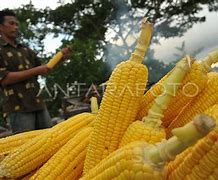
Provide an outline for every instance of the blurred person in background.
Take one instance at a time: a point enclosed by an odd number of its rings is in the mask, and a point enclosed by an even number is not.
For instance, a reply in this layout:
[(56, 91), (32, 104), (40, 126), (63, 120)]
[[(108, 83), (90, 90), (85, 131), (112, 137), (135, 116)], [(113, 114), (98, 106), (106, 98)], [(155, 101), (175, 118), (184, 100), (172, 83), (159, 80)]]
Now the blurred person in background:
[[(47, 74), (50, 70), (46, 65), (42, 65), (40, 61), (35, 52), (25, 45), (17, 41), (19, 30), (18, 21), (14, 12), (8, 9), (0, 11), (0, 84), (3, 94), (3, 113), (7, 115), (7, 120), (13, 133), (18, 133), (31, 130), (47, 128), (51, 127), (51, 119), (49, 113), (43, 100), (39, 93), (40, 87), (36, 77), (39, 75), (43, 75)], [(63, 54), (63, 59), (66, 59), (70, 57), (71, 49), (69, 48), (63, 48), (61, 50)]]

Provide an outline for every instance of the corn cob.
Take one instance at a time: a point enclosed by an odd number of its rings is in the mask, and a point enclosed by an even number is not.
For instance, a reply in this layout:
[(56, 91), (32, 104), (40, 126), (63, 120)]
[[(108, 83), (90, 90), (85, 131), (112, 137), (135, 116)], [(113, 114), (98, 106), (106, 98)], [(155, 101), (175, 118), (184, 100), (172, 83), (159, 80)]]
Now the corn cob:
[(18, 134), (3, 138), (0, 139), (0, 159), (5, 157), (6, 156), (12, 151), (23, 144), (37, 136), (47, 131), (47, 129), (42, 129), (44, 130), (36, 130), (22, 133)]
[(20, 180), (18, 179), (25, 180), (30, 180), (31, 177), (36, 173), (39, 168), (35, 169), (34, 171), (32, 171), (24, 176), (23, 176), (17, 179)]
[(137, 119), (141, 120), (144, 117), (148, 114), (148, 111), (151, 107), (156, 97), (157, 97), (163, 93), (164, 91), (163, 83), (165, 82), (174, 69), (174, 68), (163, 77), (154, 85), (148, 90), (146, 92), (141, 100), (140, 107), (140, 109), (137, 115)]
[(60, 61), (63, 56), (63, 54), (61, 51), (59, 52), (55, 55), (54, 55), (52, 59), (50, 60), (49, 61), (46, 65), (47, 65), (47, 67), (51, 69), (54, 68), (55, 65)]
[(8, 154), (1, 154), (0, 157), (0, 162), (5, 158)]
[(44, 180), (44, 179), (48, 180), (59, 179), (75, 179), (80, 175), (81, 175), (84, 163), (86, 152), (86, 148), (88, 144), (89, 140), (89, 135), (92, 129), (92, 127), (87, 127), (82, 130), (75, 136), (66, 143), (52, 158), (48, 160), (46, 164), (41, 167), (34, 175), (30, 180), (34, 180), (35, 179), (40, 180)]
[[(184, 160), (180, 162), (179, 166), (177, 162), (180, 161), (176, 159), (174, 163), (174, 161), (172, 162), (167, 166), (168, 170), (168, 176), (169, 180), (179, 180), (186, 179), (184, 180), (193, 179), (203, 180), (208, 179), (217, 179), (218, 165), (218, 126), (215, 126), (217, 127), (204, 138), (199, 141), (188, 153), (189, 154), (184, 154), (182, 153), (180, 157)], [(216, 119), (216, 125), (218, 125), (218, 103), (210, 108), (204, 113)]]
[[(218, 50), (211, 52), (208, 56), (204, 58), (202, 62), (200, 63), (196, 61), (192, 64), (191, 70), (186, 76), (180, 86), (174, 98), (169, 105), (169, 107), (164, 113), (164, 117), (162, 120), (162, 126), (167, 127), (171, 122), (180, 112), (184, 106), (185, 106), (199, 94), (205, 87), (205, 85), (207, 81), (207, 73), (211, 69), (211, 65), (217, 62), (218, 62)], [(146, 114), (147, 116), (148, 111), (154, 102), (155, 97), (161, 94), (162, 85), (167, 79), (172, 71), (170, 71), (170, 72), (149, 90), (147, 91), (142, 100), (141, 103), (140, 107), (141, 107), (137, 117), (138, 119), (142, 119)]]
[(120, 63), (115, 69), (112, 73), (107, 85), (100, 107), (93, 130), (88, 148), (83, 172), (86, 173), (91, 169), (98, 163), (107, 156), (118, 148), (121, 139), (125, 131), (130, 124), (135, 120), (137, 112), (138, 112), (140, 99), (141, 99), (147, 82), (148, 72), (146, 66), (140, 63), (144, 60), (143, 59), (151, 38), (152, 27), (150, 23), (146, 22), (142, 23), (142, 28), (141, 32), (136, 49), (129, 60), (125, 62)]
[[(3, 138), (0, 139), (0, 162), (13, 150), (25, 143), (29, 140), (32, 139), (37, 136), (47, 131), (47, 129), (42, 129), (44, 130), (35, 130), (18, 134)], [(98, 109), (97, 97), (92, 97), (91, 100), (91, 111), (93, 114), (97, 113)]]
[(171, 135), (171, 131), (173, 128), (180, 127), (187, 123), (188, 122), (196, 115), (200, 113), (203, 113), (208, 107), (212, 106), (218, 102), (218, 73), (213, 72), (209, 72), (211, 73), (208, 73), (208, 81), (203, 91), (185, 107), (181, 113), (175, 118), (166, 130), (167, 137), (170, 137)]
[(163, 128), (161, 126), (161, 120), (163, 117), (163, 112), (167, 109), (169, 104), (172, 99), (178, 88), (178, 86), (174, 87), (172, 83), (177, 84), (181, 82), (185, 76), (186, 74), (190, 69), (190, 63), (192, 62), (191, 58), (188, 56), (185, 58), (176, 65), (176, 67), (164, 83), (163, 86), (166, 90), (164, 94), (163, 95), (159, 95), (154, 101), (155, 102), (152, 106), (150, 110), (148, 111), (148, 115), (144, 117), (142, 121), (137, 121), (132, 123), (128, 128), (124, 135), (120, 144), (120, 148), (121, 147), (131, 142), (136, 141), (143, 140), (149, 143), (155, 143), (160, 141), (165, 138), (165, 132)]
[(98, 105), (97, 98), (93, 96), (92, 98), (91, 96), (91, 112), (95, 114), (99, 113), (98, 112)]
[(167, 173), (168, 175), (176, 169), (184, 160), (186, 156), (190, 153), (191, 153), (191, 151), (192, 147), (190, 147), (188, 148), (180, 154), (178, 154), (174, 160), (169, 162), (167, 165)]
[(70, 139), (75, 136), (80, 129), (87, 126), (91, 122), (95, 119), (96, 115), (89, 113), (82, 113), (71, 118), (49, 129), (48, 131), (17, 148), (16, 150), (11, 153), (6, 157), (4, 159), (0, 164), (0, 177), (12, 178), (16, 178), (24, 175), (41, 166), (45, 162), (54, 154)]
[(120, 179), (132, 179), (139, 180), (137, 179), (161, 180), (165, 178), (166, 174), (164, 170), (165, 161), (166, 162), (174, 158), (177, 154), (181, 152), (186, 148), (193, 144), (199, 139), (205, 136), (210, 130), (214, 128), (215, 124), (213, 118), (203, 115), (198, 117), (192, 122), (181, 128), (174, 129), (174, 136), (168, 140), (163, 141), (154, 145), (148, 144), (142, 141), (133, 142), (123, 147), (112, 153), (98, 164), (98, 165), (87, 173), (81, 180), (92, 180), (97, 179), (101, 180)]

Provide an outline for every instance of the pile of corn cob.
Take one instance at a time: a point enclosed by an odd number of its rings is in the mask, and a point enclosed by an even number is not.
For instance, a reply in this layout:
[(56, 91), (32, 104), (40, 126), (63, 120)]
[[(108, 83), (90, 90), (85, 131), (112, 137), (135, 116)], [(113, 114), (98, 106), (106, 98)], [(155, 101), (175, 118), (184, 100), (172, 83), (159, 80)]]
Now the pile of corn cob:
[(186, 56), (176, 64), (175, 68), (144, 94), (148, 77), (148, 72), (146, 66), (142, 64), (146, 52), (152, 35), (152, 25), (144, 19), (142, 23), (141, 30), (136, 48), (129, 60), (117, 65), (111, 75), (99, 109), (95, 98), (93, 97), (91, 102), (92, 112), (79, 114), (49, 129), (33, 131), (19, 134), (0, 139), (0, 179), (29, 179), (33, 180), (76, 179), (89, 180), (93, 179), (106, 180), (114, 179), (157, 180), (167, 179), (172, 180), (188, 179), (201, 180), (209, 179), (214, 180), (218, 179), (218, 73), (210, 72), (211, 65), (218, 61), (218, 50), (211, 53), (200, 62), (189, 56)]

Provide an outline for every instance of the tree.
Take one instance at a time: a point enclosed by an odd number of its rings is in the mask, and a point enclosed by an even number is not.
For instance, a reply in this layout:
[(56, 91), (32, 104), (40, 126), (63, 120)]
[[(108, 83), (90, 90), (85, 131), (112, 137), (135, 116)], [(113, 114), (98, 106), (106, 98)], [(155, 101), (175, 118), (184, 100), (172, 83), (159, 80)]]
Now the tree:
[(55, 82), (56, 82), (62, 86), (64, 86), (68, 83), (76, 81), (89, 85), (93, 83), (99, 84), (107, 80), (109, 74), (109, 70), (107, 65), (104, 61), (102, 57), (103, 51), (103, 47), (105, 43), (105, 33), (107, 29), (107, 25), (110, 21), (112, 19), (111, 14), (113, 7), (109, 2), (103, 1), (95, 1), (93, 4), (93, 1), (75, 1), (74, 3), (61, 6), (54, 10), (50, 12), (49, 18), (50, 22), (54, 23), (57, 32), (65, 33), (66, 38), (63, 42), (63, 45), (69, 44), (73, 45), (74, 52), (71, 58), (72, 60), (65, 63), (65, 66), (60, 67), (46, 78), (46, 82), (50, 87), (55, 78)]
[(46, 24), (47, 24), (46, 17), (47, 17), (47, 13), (46, 9), (44, 10), (40, 10), (35, 8), (31, 3), (31, 1), (30, 0), (30, 4), (24, 5), (21, 7), (15, 10), (16, 15), (19, 21), (20, 35), (20, 41), (21, 41), (26, 44), (31, 46), (38, 52), (42, 54), (42, 53), (44, 50), (44, 45), (43, 41), (45, 38), (48, 32), (51, 31)]
[[(145, 0), (129, 0), (131, 1), (123, 0), (115, 0), (114, 3), (117, 10), (117, 14), (116, 18), (112, 23), (109, 28), (109, 33), (112, 37), (110, 42), (107, 47), (107, 57), (113, 62), (112, 65), (117, 64), (118, 60), (126, 59), (130, 56), (128, 56), (136, 44), (137, 32), (139, 32), (139, 24), (143, 16), (149, 17), (149, 20), (154, 23), (154, 31), (153, 36), (152, 43), (158, 43), (161, 38), (166, 38), (178, 36), (181, 36), (196, 23), (203, 22), (205, 21), (206, 17), (197, 15), (202, 11), (204, 7), (209, 9), (209, 11), (217, 11), (218, 7), (218, 0), (212, 0), (208, 1), (204, 0), (196, 1), (179, 1), (157, 0), (153, 0), (149, 1)], [(132, 39), (132, 42), (129, 42), (129, 39)], [(113, 54), (113, 56), (110, 55)]]

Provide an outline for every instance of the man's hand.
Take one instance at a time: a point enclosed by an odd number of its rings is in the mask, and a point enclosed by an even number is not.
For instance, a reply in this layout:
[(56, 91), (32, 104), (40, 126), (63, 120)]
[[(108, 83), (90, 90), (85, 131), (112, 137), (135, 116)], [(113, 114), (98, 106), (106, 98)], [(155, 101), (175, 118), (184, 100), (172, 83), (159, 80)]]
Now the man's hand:
[(43, 75), (47, 74), (50, 70), (46, 65), (41, 65), (36, 67), (37, 69), (37, 71), (39, 75)]
[(63, 58), (61, 59), (65, 60), (70, 58), (72, 52), (72, 48), (71, 47), (67, 47), (62, 49), (61, 50), (62, 54), (63, 52)]

